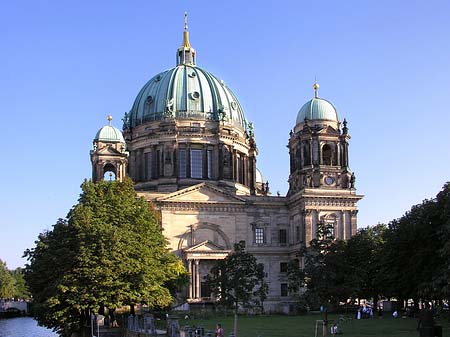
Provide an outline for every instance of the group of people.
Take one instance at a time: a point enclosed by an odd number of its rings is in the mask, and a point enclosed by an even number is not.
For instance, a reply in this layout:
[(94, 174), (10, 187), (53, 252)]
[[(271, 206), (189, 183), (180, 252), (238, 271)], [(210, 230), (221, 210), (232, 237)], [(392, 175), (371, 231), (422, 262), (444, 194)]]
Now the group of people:
[(372, 307), (370, 307), (365, 305), (361, 308), (358, 308), (357, 313), (357, 319), (373, 318), (374, 313)]

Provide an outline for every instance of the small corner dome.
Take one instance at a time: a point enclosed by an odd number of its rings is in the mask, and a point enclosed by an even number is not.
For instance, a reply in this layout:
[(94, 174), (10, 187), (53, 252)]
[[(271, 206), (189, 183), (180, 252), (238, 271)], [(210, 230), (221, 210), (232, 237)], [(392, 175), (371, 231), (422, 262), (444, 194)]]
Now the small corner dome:
[(125, 145), (125, 141), (121, 131), (118, 129), (110, 125), (105, 125), (107, 126), (102, 127), (97, 133), (94, 139), (94, 141), (108, 142), (117, 143), (124, 143)]
[(257, 167), (256, 169), (256, 175), (255, 179), (257, 184), (261, 184), (264, 183), (264, 179), (262, 174), (260, 170)]
[(338, 116), (337, 111), (334, 105), (330, 102), (326, 100), (321, 98), (315, 97), (310, 100), (303, 105), (299, 111), (297, 115), (296, 124), (304, 123), (305, 118), (308, 120), (324, 120), (329, 121), (338, 122)]

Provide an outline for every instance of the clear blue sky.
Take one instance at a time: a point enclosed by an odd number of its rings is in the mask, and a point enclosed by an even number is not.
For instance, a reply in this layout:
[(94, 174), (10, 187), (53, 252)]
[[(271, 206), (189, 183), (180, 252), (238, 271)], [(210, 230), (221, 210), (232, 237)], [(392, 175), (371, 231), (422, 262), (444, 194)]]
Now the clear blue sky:
[(106, 123), (106, 114), (114, 115), (113, 125), (121, 127), (120, 120), (145, 82), (159, 72), (175, 65), (175, 51), (181, 43), (184, 11), (189, 11), (190, 44), (197, 50), (198, 64), (224, 80), (240, 99), (248, 120), (253, 121), (260, 154), (257, 163), (274, 192), (286, 193), (289, 163), (287, 145), (289, 130), (293, 128), (298, 110), (313, 94), (312, 85), (316, 76), (320, 85), (319, 95), (335, 103), (340, 119), (347, 118), (351, 134), (350, 165), (357, 175), (356, 187), (365, 197), (359, 204), (359, 227), (398, 218), (413, 205), (435, 195), (450, 176), (450, 139), (448, 129), (450, 122), (450, 1), (353, 0), (339, 1), (200, 1), (138, 1), (3, 1), (0, 5), (0, 107), (3, 143), (0, 169), (1, 183), (0, 206), (0, 257), (10, 269), (23, 265), (22, 252), (32, 246), (39, 233), (49, 228), (77, 202), (81, 182), (91, 174), (89, 154), (96, 131)]

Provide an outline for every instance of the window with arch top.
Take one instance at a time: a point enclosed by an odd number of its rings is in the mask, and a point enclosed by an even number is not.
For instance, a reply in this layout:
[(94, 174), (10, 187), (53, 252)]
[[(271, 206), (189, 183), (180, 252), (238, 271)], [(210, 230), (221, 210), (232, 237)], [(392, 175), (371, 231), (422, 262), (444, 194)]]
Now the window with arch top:
[(103, 180), (108, 181), (112, 181), (116, 180), (116, 169), (114, 165), (110, 163), (107, 163), (103, 168)]
[(334, 152), (332, 147), (328, 144), (324, 144), (322, 148), (322, 165), (332, 165), (333, 161)]

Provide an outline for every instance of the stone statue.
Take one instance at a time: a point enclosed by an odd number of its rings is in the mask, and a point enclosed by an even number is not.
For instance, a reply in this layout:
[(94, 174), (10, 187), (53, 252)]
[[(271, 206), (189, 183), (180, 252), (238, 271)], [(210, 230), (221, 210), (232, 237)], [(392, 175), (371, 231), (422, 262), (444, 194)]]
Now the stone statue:
[(356, 179), (354, 173), (352, 173), (350, 179), (350, 188), (355, 188), (355, 181)]
[(249, 122), (248, 125), (249, 134), (250, 138), (254, 138), (254, 127), (252, 122)]
[(125, 112), (123, 119), (122, 117), (123, 125), (123, 130), (125, 130), (129, 128), (130, 127), (129, 114), (130, 113)]

